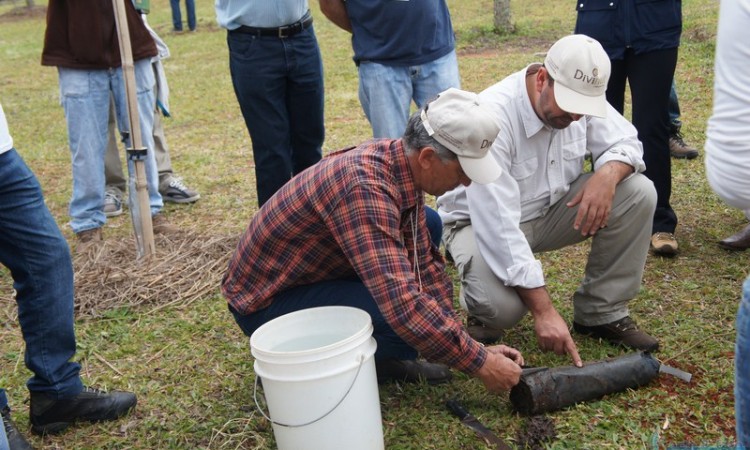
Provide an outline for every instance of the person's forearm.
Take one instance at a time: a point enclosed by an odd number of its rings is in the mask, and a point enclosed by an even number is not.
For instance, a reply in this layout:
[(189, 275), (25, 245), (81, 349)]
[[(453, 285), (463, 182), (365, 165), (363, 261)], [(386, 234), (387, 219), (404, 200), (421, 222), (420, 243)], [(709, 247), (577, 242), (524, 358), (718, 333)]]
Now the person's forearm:
[(536, 288), (527, 288), (515, 287), (516, 291), (523, 302), (529, 310), (533, 317), (537, 317), (543, 315), (551, 310), (555, 310), (548, 292), (545, 286)]
[(634, 170), (633, 166), (620, 161), (609, 161), (598, 169), (596, 172), (597, 174), (604, 175), (613, 180), (617, 184), (632, 174)]
[(350, 20), (347, 14), (346, 6), (343, 0), (320, 0), (319, 2), (321, 11), (329, 20), (342, 29), (351, 33), (352, 32), (352, 28)]

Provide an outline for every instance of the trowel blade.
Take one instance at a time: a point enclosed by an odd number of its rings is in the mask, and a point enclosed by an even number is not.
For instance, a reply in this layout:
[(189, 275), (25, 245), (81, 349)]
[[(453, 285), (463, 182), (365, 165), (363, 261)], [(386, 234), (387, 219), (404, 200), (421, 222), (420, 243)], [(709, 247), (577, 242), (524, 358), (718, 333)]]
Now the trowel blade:
[(659, 371), (661, 373), (666, 373), (676, 377), (688, 383), (692, 380), (692, 374), (670, 366), (665, 364), (660, 364)]

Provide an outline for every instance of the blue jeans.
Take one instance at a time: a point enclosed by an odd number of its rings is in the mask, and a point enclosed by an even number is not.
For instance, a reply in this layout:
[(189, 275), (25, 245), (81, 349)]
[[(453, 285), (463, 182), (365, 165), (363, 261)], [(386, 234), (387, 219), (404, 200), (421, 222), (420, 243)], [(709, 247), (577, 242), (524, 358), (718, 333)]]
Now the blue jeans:
[[(108, 140), (108, 122), (111, 94), (114, 99), (118, 125), (121, 133), (129, 133), (129, 123), (122, 69), (96, 70), (78, 70), (59, 67), (58, 71), (61, 101), (65, 111), (72, 162), (73, 192), (69, 208), (71, 219), (70, 225), (75, 233), (102, 227), (107, 220), (103, 212), (105, 192), (104, 163)], [(151, 215), (157, 214), (162, 208), (163, 202), (158, 190), (159, 179), (154, 154), (153, 128), (155, 101), (153, 90), (155, 80), (151, 63), (147, 58), (135, 62), (135, 74), (137, 89), (138, 112), (143, 146), (148, 149), (145, 165), (148, 186)], [(128, 159), (128, 169), (132, 178), (135, 173), (133, 162)], [(129, 136), (125, 142), (131, 142)]]
[[(19, 322), (25, 345), (25, 365), (33, 374), (26, 384), (30, 391), (44, 392), (57, 398), (75, 396), (83, 389), (79, 376), (80, 364), (68, 361), (75, 355), (73, 271), (69, 247), (45, 204), (40, 184), (14, 148), (0, 155), (0, 262), (9, 269), (14, 282)], [(0, 410), (7, 406), (7, 398), (4, 390), (0, 388)]]
[(737, 438), (740, 448), (750, 448), (750, 276), (744, 282), (742, 299), (738, 310), (736, 326), (737, 332), (735, 348), (735, 394), (736, 428)]
[[(291, 312), (321, 306), (350, 306), (364, 310), (370, 315), (373, 323), (373, 336), (377, 343), (375, 359), (416, 359), (418, 352), (400, 338), (389, 325), (381, 313), (376, 302), (366, 287), (359, 279), (353, 278), (320, 282), (291, 288), (276, 295), (271, 304), (266, 308), (248, 315), (240, 315), (230, 304), (229, 309), (245, 335), (251, 336), (260, 326), (273, 319)], [(442, 232), (442, 222), (437, 212), (426, 206), (427, 224), (432, 243), (439, 246)]]
[[(170, 0), (170, 4), (172, 13), (173, 26), (175, 31), (182, 31), (182, 20), (180, 6), (180, 0)], [(186, 12), (187, 12), (188, 28), (192, 31), (196, 29), (195, 0), (185, 0)]]
[(362, 61), (359, 66), (359, 99), (366, 116), (371, 123), (374, 138), (400, 138), (404, 133), (409, 116), (412, 98), (419, 109), (438, 94), (451, 87), (460, 88), (460, 80), (456, 53), (453, 51), (448, 54), (431, 62), (416, 66), (391, 66), (373, 62)]
[(8, 443), (6, 435), (4, 426), (0, 427), (0, 450), (9, 450), (9, 443)]
[(230, 55), (230, 71), (234, 89), (252, 142), (259, 205), (261, 206), (280, 188), (295, 175), (319, 161), (322, 156), (322, 146), (324, 139), (324, 86), (322, 61), (314, 29), (310, 27), (291, 37), (283, 38), (262, 36), (258, 37), (236, 31), (228, 31), (227, 41)]
[(681, 114), (679, 104), (679, 102), (676, 90), (676, 84), (673, 78), (669, 99), (669, 116), (670, 132), (673, 134), (680, 131), (682, 124), (680, 118)]

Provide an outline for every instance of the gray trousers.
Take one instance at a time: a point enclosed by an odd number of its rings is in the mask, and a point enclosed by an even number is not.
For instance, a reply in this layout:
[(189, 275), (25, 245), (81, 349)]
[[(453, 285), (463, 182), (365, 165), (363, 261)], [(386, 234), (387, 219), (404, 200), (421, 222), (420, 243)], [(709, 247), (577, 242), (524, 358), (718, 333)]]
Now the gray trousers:
[[(617, 186), (607, 227), (599, 230), (593, 238), (583, 281), (573, 296), (575, 322), (583, 325), (594, 326), (612, 322), (628, 315), (628, 303), (639, 291), (650, 242), (652, 221), (656, 203), (656, 192), (652, 182), (642, 174), (637, 174)], [(468, 221), (447, 224), (444, 228), (443, 240), (453, 258), (460, 277), (461, 287), (459, 299), (462, 308), (488, 326), (497, 329), (508, 329), (518, 323), (528, 310), (513, 287), (507, 286), (492, 271), (478, 250), (472, 225)], [(588, 239), (572, 227), (578, 208), (566, 206), (592, 174), (587, 172), (577, 179), (566, 196), (551, 207), (545, 216), (520, 224), (533, 253), (556, 250)]]

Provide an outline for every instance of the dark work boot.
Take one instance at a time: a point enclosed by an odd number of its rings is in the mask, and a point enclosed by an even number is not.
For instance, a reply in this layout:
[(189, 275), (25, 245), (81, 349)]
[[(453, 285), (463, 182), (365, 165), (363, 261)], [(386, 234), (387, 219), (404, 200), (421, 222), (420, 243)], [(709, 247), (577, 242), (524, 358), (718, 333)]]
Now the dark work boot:
[(135, 407), (137, 400), (135, 394), (128, 392), (115, 391), (107, 392), (89, 387), (85, 387), (76, 397), (56, 399), (41, 392), (31, 392), (30, 411), (30, 421), (32, 425), (32, 432), (36, 434), (55, 434), (61, 432), (74, 422), (83, 421), (95, 422), (102, 421), (111, 421), (123, 416)]
[(466, 332), (475, 340), (486, 345), (491, 345), (495, 344), (501, 340), (504, 334), (504, 330), (500, 329), (496, 329), (489, 327), (483, 323), (476, 317), (469, 315), (467, 318), (467, 323)]
[(445, 383), (451, 380), (452, 376), (448, 367), (441, 364), (430, 363), (425, 361), (388, 359), (376, 361), (377, 380), (380, 384), (388, 381), (417, 382), (424, 381), (431, 385)]
[(5, 432), (8, 442), (10, 450), (33, 450), (33, 447), (19, 431), (10, 417), (10, 408), (6, 407), (0, 411)]
[(658, 340), (639, 329), (634, 321), (628, 316), (619, 320), (606, 324), (594, 326), (585, 326), (574, 322), (574, 330), (578, 333), (606, 340), (615, 345), (618, 345), (648, 352), (653, 352), (658, 350), (659, 346)]

